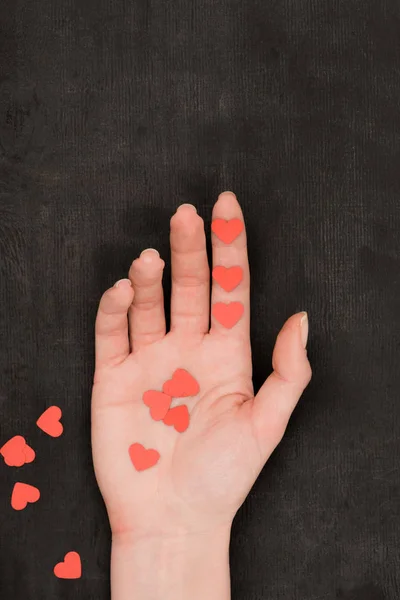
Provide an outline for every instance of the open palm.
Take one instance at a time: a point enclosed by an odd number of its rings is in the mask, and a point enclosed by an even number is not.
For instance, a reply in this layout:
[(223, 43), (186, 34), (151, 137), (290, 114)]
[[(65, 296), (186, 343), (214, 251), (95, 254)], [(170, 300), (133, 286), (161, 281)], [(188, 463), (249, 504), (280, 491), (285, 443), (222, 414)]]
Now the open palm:
[[(132, 264), (128, 278), (105, 292), (100, 302), (96, 323), (96, 367), (92, 398), (92, 445), (96, 477), (107, 508), (113, 533), (130, 532), (172, 531), (179, 527), (187, 531), (215, 527), (231, 522), (266, 461), (282, 437), (291, 413), (312, 375), (305, 348), (308, 327), (305, 313), (296, 314), (286, 322), (278, 337), (273, 356), (273, 371), (255, 397), (253, 393), (250, 338), (250, 282), (245, 229), (241, 230), (233, 240), (224, 240), (212, 232), (213, 267), (234, 267), (236, 281), (227, 286), (216, 269), (211, 292), (211, 328), (210, 323), (210, 277), (203, 221), (191, 205), (181, 205), (172, 218), (170, 235), (172, 270), (171, 329), (166, 333), (162, 284), (164, 262), (154, 250), (146, 250)], [(189, 426), (184, 432), (151, 417), (150, 410), (142, 400), (146, 390), (161, 390), (177, 369), (185, 369), (199, 384), (198, 394), (189, 397), (173, 398), (171, 406), (186, 405), (190, 414)], [(243, 220), (242, 211), (233, 193), (222, 193), (213, 208), (212, 220)], [(129, 450), (134, 443), (159, 452), (159, 460), (149, 468), (139, 471), (132, 462)], [(233, 308), (238, 310), (237, 316), (228, 312)]]

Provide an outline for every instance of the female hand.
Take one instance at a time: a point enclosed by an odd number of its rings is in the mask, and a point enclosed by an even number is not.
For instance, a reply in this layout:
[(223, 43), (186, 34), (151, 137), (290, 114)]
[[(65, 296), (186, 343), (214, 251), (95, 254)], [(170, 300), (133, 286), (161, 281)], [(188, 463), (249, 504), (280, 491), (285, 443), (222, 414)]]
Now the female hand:
[[(255, 397), (253, 392), (250, 338), (250, 281), (245, 228), (231, 241), (212, 233), (213, 266), (234, 267), (240, 281), (233, 290), (227, 291), (213, 279), (211, 294), (211, 328), (210, 323), (210, 278), (203, 221), (192, 205), (182, 205), (172, 217), (170, 227), (172, 282), (170, 331), (166, 333), (162, 284), (164, 262), (154, 250), (146, 250), (132, 263), (128, 280), (123, 280), (102, 295), (96, 321), (96, 367), (92, 398), (92, 445), (96, 477), (107, 508), (115, 544), (128, 550), (120, 556), (130, 556), (134, 563), (144, 553), (159, 556), (160, 540), (168, 540), (169, 549), (186, 550), (187, 540), (204, 540), (204, 549), (218, 546), (217, 538), (225, 548), (233, 518), (268, 458), (283, 436), (290, 416), (312, 374), (306, 352), (308, 325), (306, 313), (295, 314), (286, 322), (277, 339), (273, 355), (273, 370)], [(190, 416), (189, 424), (184, 433), (150, 417), (150, 408), (142, 401), (145, 391), (160, 390), (177, 369), (184, 369), (198, 382), (199, 390), (195, 396), (173, 399), (172, 406), (186, 404)], [(243, 220), (242, 212), (234, 194), (227, 192), (220, 195), (213, 209), (212, 220)], [(148, 469), (137, 471), (129, 453), (134, 443), (159, 452), (159, 460)], [(244, 311), (236, 323), (221, 323), (228, 310), (217, 303), (231, 303)], [(135, 598), (170, 597), (161, 587), (154, 593), (148, 588), (138, 587)], [(134, 587), (127, 571), (114, 597), (124, 597), (123, 586)], [(226, 577), (215, 597), (219, 600), (228, 594)], [(201, 597), (212, 598), (203, 588)], [(173, 598), (180, 598), (175, 588)], [(197, 585), (204, 577), (199, 573)]]

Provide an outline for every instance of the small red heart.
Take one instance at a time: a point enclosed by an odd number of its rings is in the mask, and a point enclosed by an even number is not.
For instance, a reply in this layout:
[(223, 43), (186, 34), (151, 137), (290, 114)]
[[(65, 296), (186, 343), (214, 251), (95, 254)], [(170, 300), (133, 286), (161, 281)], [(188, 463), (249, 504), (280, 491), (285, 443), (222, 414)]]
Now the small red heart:
[(239, 266), (228, 267), (220, 266), (215, 266), (212, 272), (212, 276), (215, 280), (225, 291), (229, 292), (236, 288), (242, 280), (243, 276), (243, 269)]
[(232, 302), (227, 304), (223, 303), (215, 303), (212, 308), (212, 314), (217, 320), (220, 324), (227, 328), (232, 328), (240, 319), (244, 312), (244, 307), (242, 303), (238, 302)]
[(129, 452), (130, 458), (136, 470), (141, 471), (148, 469), (155, 465), (158, 461), (160, 457), (159, 452), (154, 449), (146, 449), (142, 444), (138, 443), (133, 443), (129, 448)]
[(172, 397), (183, 397), (194, 396), (199, 393), (199, 385), (197, 381), (184, 369), (177, 369), (173, 374), (172, 378), (164, 383), (163, 388), (163, 392), (167, 394)]
[(163, 420), (164, 424), (170, 426), (174, 426), (175, 430), (181, 433), (185, 431), (188, 427), (190, 418), (188, 409), (186, 405), (181, 405), (173, 408), (169, 410)]
[(15, 483), (11, 497), (11, 506), (16, 510), (22, 510), (26, 507), (28, 503), (34, 503), (38, 501), (40, 497), (40, 491), (36, 487), (20, 482)]
[(59, 422), (62, 416), (62, 412), (60, 408), (56, 406), (51, 406), (40, 416), (36, 423), (36, 425), (46, 433), (52, 437), (59, 437), (63, 432), (63, 425)]
[(34, 461), (36, 454), (35, 456), (35, 452), (27, 443), (24, 449), (25, 459), (26, 463), (30, 463)]
[(237, 218), (229, 220), (219, 219), (213, 219), (211, 226), (212, 231), (216, 234), (218, 238), (226, 244), (232, 243), (244, 229), (244, 222)]
[(143, 393), (143, 400), (144, 404), (150, 408), (150, 414), (152, 418), (156, 421), (161, 421), (166, 415), (171, 404), (172, 398), (168, 395), (162, 392), (154, 390), (150, 390)]
[(67, 553), (64, 558), (64, 561), (56, 564), (54, 568), (54, 573), (56, 577), (63, 579), (76, 579), (80, 578), (82, 573), (82, 569), (80, 555), (76, 552), (71, 552)]
[(0, 454), (3, 456), (5, 464), (11, 466), (20, 467), (27, 463), (31, 463), (35, 458), (35, 451), (27, 444), (23, 436), (15, 436), (6, 442), (0, 450)]

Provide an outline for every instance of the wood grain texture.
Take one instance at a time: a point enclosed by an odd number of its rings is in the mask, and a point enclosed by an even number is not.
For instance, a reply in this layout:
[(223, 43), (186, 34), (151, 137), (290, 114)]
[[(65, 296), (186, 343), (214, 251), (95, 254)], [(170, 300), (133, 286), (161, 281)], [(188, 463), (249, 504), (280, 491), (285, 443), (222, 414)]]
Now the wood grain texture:
[[(143, 1), (106, 0), (2, 0), (0, 14), (0, 445), (19, 433), (38, 453), (35, 462), (16, 471), (0, 463), (0, 600), (109, 600), (110, 539), (105, 509), (94, 479), (90, 443), (90, 396), (93, 371), (93, 329), (98, 300), (105, 289), (127, 273), (131, 262), (145, 247), (156, 247), (167, 260), (165, 296), (169, 295), (168, 220), (180, 202), (194, 203), (210, 228), (211, 206), (222, 189), (234, 190), (241, 201), (247, 225), (252, 283), (252, 339), (256, 390), (270, 371), (270, 357), (275, 337), (287, 316), (298, 310), (308, 310), (310, 319), (309, 353), (315, 377), (296, 410), (283, 441), (260, 476), (234, 523), (231, 551), (232, 600), (397, 600), (400, 596), (400, 399), (400, 323), (399, 312), (400, 278), (400, 78), (400, 4), (392, 0), (311, 0), (246, 0)], [(10, 492), (19, 478), (41, 489), (41, 500), (20, 513), (10, 510)], [(53, 568), (72, 548), (81, 554), (84, 575), (70, 586), (54, 577)], [(40, 414), (53, 403), (62, 408), (65, 434), (55, 441), (34, 426)]]

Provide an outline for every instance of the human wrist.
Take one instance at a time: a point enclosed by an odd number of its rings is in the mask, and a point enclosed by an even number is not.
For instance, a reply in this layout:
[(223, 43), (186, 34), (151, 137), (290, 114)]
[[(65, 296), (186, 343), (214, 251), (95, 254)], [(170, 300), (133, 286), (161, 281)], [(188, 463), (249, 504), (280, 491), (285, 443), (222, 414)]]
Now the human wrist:
[(142, 600), (170, 600), (188, 600), (199, 600), (207, 597), (208, 600), (230, 600), (229, 557), (230, 525), (225, 525), (208, 529), (193, 528), (189, 529), (177, 527), (175, 532), (170, 529), (158, 532), (154, 531), (112, 534), (111, 586), (111, 600), (128, 600), (135, 598)]

